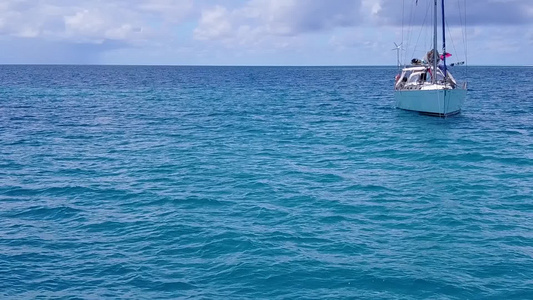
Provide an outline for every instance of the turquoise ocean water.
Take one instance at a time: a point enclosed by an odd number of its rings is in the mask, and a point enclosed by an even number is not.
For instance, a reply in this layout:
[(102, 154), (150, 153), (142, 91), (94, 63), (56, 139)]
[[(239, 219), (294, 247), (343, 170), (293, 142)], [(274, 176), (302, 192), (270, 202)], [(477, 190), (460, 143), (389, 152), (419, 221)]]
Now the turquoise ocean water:
[(461, 115), (443, 120), (393, 108), (392, 87), (396, 72), (394, 67), (176, 67), (93, 66), (0, 66), (0, 299), (62, 298), (67, 299), (345, 299), (533, 299), (533, 67), (469, 67), (470, 92)]

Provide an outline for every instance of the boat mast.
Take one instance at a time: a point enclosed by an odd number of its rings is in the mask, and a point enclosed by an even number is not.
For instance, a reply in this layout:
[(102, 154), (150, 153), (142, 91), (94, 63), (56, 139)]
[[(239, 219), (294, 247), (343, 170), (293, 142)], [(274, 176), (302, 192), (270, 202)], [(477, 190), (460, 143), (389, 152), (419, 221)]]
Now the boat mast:
[(445, 9), (444, 0), (442, 0), (442, 29), (443, 49), (443, 70), (445, 81), (446, 79), (447, 74), (446, 59), (446, 47), (445, 28)]
[(436, 83), (437, 71), (437, 35), (438, 33), (437, 28), (438, 24), (437, 19), (438, 14), (437, 11), (438, 6), (437, 4), (437, 0), (434, 0), (434, 35), (433, 40), (434, 38), (433, 53), (433, 73), (432, 83), (434, 84)]

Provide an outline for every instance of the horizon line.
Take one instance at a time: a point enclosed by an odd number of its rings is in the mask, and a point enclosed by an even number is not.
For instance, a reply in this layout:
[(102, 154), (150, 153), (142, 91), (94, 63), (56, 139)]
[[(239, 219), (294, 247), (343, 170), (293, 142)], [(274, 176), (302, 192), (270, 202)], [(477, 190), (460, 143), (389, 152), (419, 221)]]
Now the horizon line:
[[(362, 64), (356, 65), (306, 65), (263, 65), (243, 64), (241, 65), (237, 64), (231, 65), (233, 64), (94, 64), (90, 63), (86, 64), (82, 63), (0, 63), (0, 66), (122, 66), (143, 67), (141, 66), (150, 67), (392, 67), (397, 68), (397, 65), (366, 65)], [(469, 67), (533, 67), (533, 65), (509, 65), (487, 64), (478, 64), (474, 65), (456, 66), (460, 68)]]

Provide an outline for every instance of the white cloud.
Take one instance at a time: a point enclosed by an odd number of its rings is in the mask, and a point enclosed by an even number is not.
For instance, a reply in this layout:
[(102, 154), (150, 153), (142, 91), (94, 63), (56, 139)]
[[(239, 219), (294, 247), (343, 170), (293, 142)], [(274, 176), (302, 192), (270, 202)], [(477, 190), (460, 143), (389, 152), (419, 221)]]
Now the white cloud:
[(199, 21), (199, 26), (195, 29), (194, 34), (196, 38), (200, 40), (221, 39), (228, 37), (232, 32), (232, 27), (230, 14), (226, 8), (221, 6), (216, 6), (210, 9), (203, 12)]
[(30, 37), (77, 42), (86, 42), (97, 43), (106, 40), (118, 40), (134, 43), (147, 38), (149, 34), (161, 29), (161, 21), (170, 24), (179, 23), (191, 16), (193, 9), (193, 0), (117, 0), (99, 1), (81, 0), (77, 1), (55, 0), (41, 0), (37, 2), (28, 0), (11, 0), (0, 4), (0, 35), (19, 37)]
[(365, 11), (367, 16), (370, 16), (370, 18), (374, 18), (381, 10), (381, 4), (382, 6), (381, 0), (362, 0), (362, 10)]
[[(173, 59), (188, 56), (187, 62), (202, 57), (201, 63), (210, 63), (209, 59), (224, 58), (230, 56), (253, 62), (253, 57), (269, 57), (284, 56), (288, 59), (274, 59), (278, 62), (292, 61), (306, 56), (307, 61), (353, 62), (354, 57), (376, 57), (377, 51), (382, 51), (380, 55), (386, 57), (393, 41), (401, 41), (402, 2), (397, 0), (243, 0), (233, 1), (210, 0), (0, 0), (0, 41), (4, 45), (3, 52), (18, 48), (9, 43), (25, 38), (36, 44), (46, 45), (46, 49), (61, 48), (63, 57), (70, 50), (90, 55), (91, 61), (101, 53), (101, 57), (121, 56), (121, 62), (127, 60), (126, 53), (135, 53), (135, 63), (142, 63), (138, 57), (151, 57), (154, 61), (158, 61), (157, 55), (165, 57), (158, 60), (166, 62)], [(498, 53), (510, 59), (530, 45), (533, 20), (533, 0), (468, 0), (469, 39), (471, 48), (494, 47), (484, 59), (498, 60)], [(458, 27), (451, 27), (449, 36), (458, 44), (463, 41)], [(452, 15), (449, 22), (453, 25), (459, 22), (453, 15), (457, 1), (449, 1), (448, 6)], [(424, 9), (428, 1), (420, 0), (417, 9)], [(415, 41), (418, 35), (413, 33)], [(334, 52), (336, 57), (329, 56)], [(116, 54), (103, 55), (112, 52)]]
[[(466, 13), (466, 20), (469, 25), (480, 25), (484, 26), (489, 25), (520, 25), (533, 23), (533, 20), (528, 12), (533, 9), (533, 1), (529, 0), (469, 0), (467, 1), (462, 0), (458, 1), (447, 1), (446, 5), (447, 9), (447, 21), (449, 25), (461, 25)], [(381, 24), (385, 24), (399, 26), (402, 22), (402, 17), (409, 16), (413, 14), (412, 19), (409, 21), (414, 24), (422, 24), (426, 18), (426, 13), (428, 6), (432, 6), (430, 1), (420, 1), (415, 6), (415, 2), (392, 0), (376, 0), (381, 3), (378, 15)]]
[(178, 23), (189, 17), (193, 14), (194, 10), (194, 5), (193, 0), (151, 0), (147, 1), (140, 1), (137, 5), (140, 12), (146, 12), (154, 14), (157, 17), (162, 18), (166, 21), (173, 23)]
[(143, 26), (137, 22), (132, 18), (116, 19), (114, 15), (107, 14), (104, 10), (95, 8), (93, 9), (85, 9), (64, 17), (65, 31), (59, 35), (66, 39), (78, 42), (90, 42), (101, 43), (106, 40), (136, 41), (143, 38)]
[(249, 33), (258, 37), (262, 35), (277, 36), (294, 36), (304, 33), (324, 31), (338, 27), (352, 26), (360, 21), (360, 5), (359, 1), (332, 0), (328, 1), (286, 0), (251, 0), (241, 7), (236, 8), (230, 11), (220, 5), (204, 11), (198, 27), (195, 31), (195, 37), (202, 40), (222, 38), (226, 38), (232, 33), (235, 37), (244, 33)]

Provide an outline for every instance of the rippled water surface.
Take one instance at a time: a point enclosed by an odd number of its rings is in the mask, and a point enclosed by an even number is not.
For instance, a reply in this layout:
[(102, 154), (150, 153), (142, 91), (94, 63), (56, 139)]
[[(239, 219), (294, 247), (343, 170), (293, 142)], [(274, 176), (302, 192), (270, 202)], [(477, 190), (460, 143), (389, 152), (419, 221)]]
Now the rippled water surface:
[(274, 299), (335, 298), (398, 299), (533, 299), (533, 68), (469, 67), (470, 92), (461, 115), (445, 119), (423, 116), (393, 108), (392, 89), (395, 68), (380, 67), (150, 67), (90, 66), (0, 66), (0, 299), (52, 298), (199, 299), (257, 298)]

